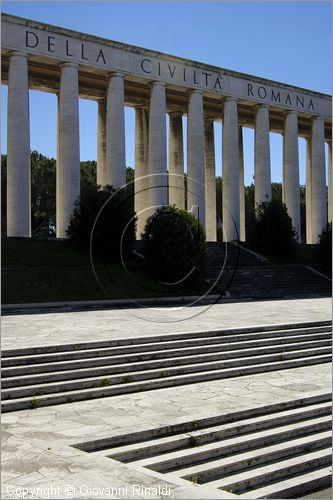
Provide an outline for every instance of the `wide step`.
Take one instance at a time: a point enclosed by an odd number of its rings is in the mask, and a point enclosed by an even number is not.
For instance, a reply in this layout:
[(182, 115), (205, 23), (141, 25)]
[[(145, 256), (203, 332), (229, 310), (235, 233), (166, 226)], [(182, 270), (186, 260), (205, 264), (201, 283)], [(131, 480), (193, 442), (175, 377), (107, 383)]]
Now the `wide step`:
[(91, 348), (86, 343), (80, 348), (66, 350), (64, 345), (46, 352), (32, 350), (31, 354), (27, 351), (18, 350), (16, 356), (14, 351), (7, 352), (2, 363), (2, 412), (103, 397), (208, 381), (329, 362), (331, 361), (331, 327), (328, 321), (315, 324), (284, 325), (254, 329), (224, 330), (207, 332), (184, 333), (154, 337), (154, 342), (150, 337), (135, 339), (122, 339), (118, 346), (116, 341), (94, 343)]
[(329, 486), (331, 481), (332, 440), (331, 425), (331, 394), (322, 393), (313, 396), (246, 410), (160, 428), (78, 444), (74, 446), (95, 455), (104, 456), (144, 470), (152, 470), (160, 474), (167, 474), (168, 478), (181, 478), (196, 484), (218, 489), (238, 495), (242, 498), (288, 498), (321, 487)]

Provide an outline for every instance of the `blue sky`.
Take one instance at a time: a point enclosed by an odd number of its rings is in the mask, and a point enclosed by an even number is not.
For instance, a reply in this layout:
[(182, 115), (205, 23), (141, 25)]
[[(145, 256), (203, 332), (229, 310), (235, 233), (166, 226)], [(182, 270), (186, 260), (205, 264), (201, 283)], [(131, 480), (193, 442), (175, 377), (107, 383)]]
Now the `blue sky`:
[[(331, 90), (331, 4), (326, 2), (102, 2), (4, 2), (1, 11), (120, 41), (173, 54), (184, 57), (330, 94)], [(49, 94), (31, 91), (31, 148), (49, 156), (55, 156), (56, 140), (56, 96)], [(81, 160), (96, 159), (97, 103), (80, 99)], [(272, 181), (282, 181), (282, 135), (271, 134)], [(126, 164), (134, 167), (134, 111), (126, 108)], [(244, 129), (245, 176), (246, 184), (251, 183), (253, 172), (253, 129)], [(7, 91), (6, 86), (2, 86), (2, 152), (6, 152), (6, 105)], [(221, 175), (221, 126), (217, 125), (215, 130), (216, 142), (216, 172)], [(301, 183), (305, 183), (305, 140), (299, 140)]]

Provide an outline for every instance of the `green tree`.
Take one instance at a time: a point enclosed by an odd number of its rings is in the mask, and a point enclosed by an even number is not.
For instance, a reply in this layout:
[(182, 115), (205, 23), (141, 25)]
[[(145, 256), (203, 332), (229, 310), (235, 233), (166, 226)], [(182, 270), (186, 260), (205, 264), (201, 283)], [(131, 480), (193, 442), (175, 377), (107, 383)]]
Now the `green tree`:
[(255, 222), (255, 187), (253, 183), (249, 186), (245, 186), (245, 222), (246, 238), (248, 241), (248, 236), (251, 232), (253, 226)]
[(145, 259), (147, 271), (156, 279), (165, 282), (175, 284), (181, 282), (182, 285), (199, 280), (203, 277), (206, 270), (207, 262), (207, 247), (204, 230), (198, 220), (191, 214), (174, 206), (164, 206), (156, 211), (153, 215), (148, 218), (142, 238), (142, 248)]
[(297, 243), (296, 238), (296, 232), (292, 224), (291, 218), (288, 216), (286, 205), (273, 198), (271, 202), (261, 202), (257, 207), (255, 215), (255, 221), (248, 234), (247, 240), (251, 247), (260, 253), (271, 256), (280, 257), (292, 256), (295, 252)]
[(96, 161), (81, 161), (80, 164), (80, 190), (84, 189), (88, 186), (90, 186), (96, 188), (97, 186), (97, 165)]
[(282, 184), (280, 183), (273, 182), (272, 184), (271, 182), (272, 200), (276, 200), (277, 202), (282, 203)]
[(90, 242), (93, 231), (92, 248), (94, 255), (103, 257), (107, 260), (119, 256), (121, 244), (123, 253), (126, 254), (131, 250), (135, 240), (135, 230), (136, 220), (134, 212), (134, 202), (133, 197), (129, 196), (125, 189), (118, 190), (110, 186), (106, 186), (101, 189), (90, 184), (85, 184), (81, 190), (81, 195), (76, 202), (74, 210), (67, 233), (71, 244), (82, 251), (87, 252), (90, 250)]
[(318, 262), (321, 269), (325, 272), (332, 274), (332, 223), (328, 223), (323, 230), (319, 237), (319, 241), (316, 246), (317, 246), (317, 250)]
[(32, 232), (33, 236), (48, 236), (54, 234), (56, 207), (56, 162), (54, 158), (49, 158), (40, 154), (36, 151), (31, 151), (31, 214)]

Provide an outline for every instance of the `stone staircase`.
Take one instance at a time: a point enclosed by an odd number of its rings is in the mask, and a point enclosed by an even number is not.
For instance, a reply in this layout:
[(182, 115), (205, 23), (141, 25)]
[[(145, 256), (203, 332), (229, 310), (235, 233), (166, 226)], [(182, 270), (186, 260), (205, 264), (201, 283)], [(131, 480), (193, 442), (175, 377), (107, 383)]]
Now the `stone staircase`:
[(216, 243), (208, 243), (209, 249), (210, 262), (208, 278), (211, 282), (215, 282), (225, 292), (227, 297), (238, 299), (270, 299), (300, 297), (330, 297), (332, 293), (332, 281), (303, 265), (273, 265), (240, 246), (232, 244)]
[(74, 447), (98, 456), (102, 456), (125, 463), (129, 466), (146, 472), (153, 471), (154, 475), (170, 481), (180, 479), (197, 484), (199, 495), (201, 486), (235, 494), (235, 498), (253, 499), (266, 498), (294, 498), (316, 489), (331, 486), (332, 437), (331, 432), (331, 394), (322, 393), (317, 395), (257, 408), (252, 408), (209, 418), (107, 438), (95, 441), (78, 444)]
[(168, 334), (148, 337), (40, 347), (6, 350), (2, 351), (2, 412), (59, 404), (194, 383), (324, 363), (331, 361), (331, 322), (318, 322), (198, 332)]

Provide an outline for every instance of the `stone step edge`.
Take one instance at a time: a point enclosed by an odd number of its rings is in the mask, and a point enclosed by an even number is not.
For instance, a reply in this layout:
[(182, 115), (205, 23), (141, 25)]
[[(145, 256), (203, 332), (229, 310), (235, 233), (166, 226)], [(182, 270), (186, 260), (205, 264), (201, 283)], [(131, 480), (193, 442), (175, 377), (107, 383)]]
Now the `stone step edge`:
[(331, 413), (331, 402), (317, 404), (304, 408), (300, 407), (273, 413), (233, 421), (210, 427), (185, 433), (180, 433), (170, 436), (152, 439), (118, 447), (112, 451), (112, 447), (103, 450), (91, 451), (94, 455), (106, 456), (115, 460), (128, 463), (139, 460), (142, 455), (148, 456), (155, 456), (168, 451), (184, 450), (194, 445), (195, 440), (193, 438), (198, 438), (198, 444), (209, 443), (215, 440), (221, 433), (225, 433), (225, 437), (230, 437), (234, 435), (243, 435), (251, 433), (254, 429), (262, 430), (283, 424), (300, 422), (321, 416), (328, 415)]
[(17, 315), (30, 313), (43, 312), (77, 311), (86, 309), (90, 310), (101, 309), (112, 309), (121, 307), (126, 308), (138, 308), (142, 304), (148, 307), (153, 307), (161, 305), (165, 305), (186, 303), (190, 303), (199, 299), (204, 303), (214, 302), (220, 299), (221, 295), (213, 294), (202, 297), (201, 295), (172, 297), (148, 298), (124, 299), (90, 300), (84, 301), (65, 301), (28, 303), (2, 304), (2, 315), (6, 315), (13, 314)]
[[(228, 457), (218, 457), (208, 462), (197, 464), (182, 468), (175, 468), (176, 474), (186, 480), (192, 480), (195, 476), (199, 482), (204, 484), (210, 482), (220, 474), (234, 474), (236, 471), (247, 470), (255, 457), (257, 465), (262, 464), (268, 461), (276, 461), (282, 458), (290, 457), (302, 454), (309, 449), (314, 450), (326, 447), (331, 446), (332, 438), (330, 432), (327, 430), (314, 434), (310, 434), (298, 436), (279, 443), (269, 444), (262, 446), (254, 447), (250, 449), (238, 452)], [(170, 473), (171, 467), (165, 470)]]
[(280, 460), (276, 461), (272, 464), (258, 466), (249, 470), (227, 476), (225, 478), (204, 483), (207, 486), (222, 489), (238, 494), (242, 493), (245, 489), (247, 492), (254, 482), (258, 485), (262, 485), (276, 478), (284, 478), (304, 472), (304, 466), (312, 466), (312, 468), (318, 468), (317, 460), (326, 462), (321, 466), (329, 465), (332, 460), (332, 447), (326, 447), (315, 451), (307, 453), (303, 455)]
[[(110, 387), (83, 389), (80, 391), (67, 391), (60, 393), (37, 397), (36, 406), (47, 406), (103, 397), (112, 397), (116, 395), (167, 388), (174, 386), (192, 384), (224, 378), (230, 378), (252, 374), (279, 370), (282, 369), (294, 368), (311, 364), (321, 364), (331, 362), (331, 356), (319, 356), (311, 358), (301, 358), (284, 362), (280, 362), (242, 367), (232, 368), (196, 374), (190, 374), (173, 377), (169, 377), (139, 382), (119, 384), (115, 386)], [(27, 397), (7, 400), (1, 402), (1, 408), (3, 412), (31, 408), (32, 402), (35, 398)]]
[[(7, 358), (1, 361), (3, 365), (9, 364), (1, 369), (1, 374), (3, 379), (11, 377), (23, 377), (27, 375), (40, 374), (47, 374), (53, 371), (68, 371), (67, 367), (74, 367), (71, 371), (107, 366), (114, 365), (129, 363), (143, 363), (174, 358), (180, 358), (186, 356), (190, 358), (202, 355), (213, 355), (224, 351), (227, 353), (238, 349), (230, 348), (232, 346), (239, 347), (238, 351), (265, 349), (273, 349), (279, 346), (282, 348), (287, 348), (296, 343), (305, 349), (311, 344), (316, 343), (331, 344), (333, 335), (329, 332), (319, 332), (311, 335), (312, 340), (306, 338), (308, 334), (302, 335), (275, 336), (250, 340), (245, 339), (237, 342), (226, 342), (214, 344), (200, 345), (185, 347), (180, 347), (171, 349), (155, 350), (140, 352), (135, 351), (127, 353), (114, 354), (105, 352), (103, 356), (85, 356), (80, 358), (79, 354), (86, 351), (69, 351), (67, 356), (58, 354), (65, 359), (57, 359), (40, 363), (19, 363), (18, 365), (12, 364), (17, 358)], [(30, 357), (22, 359), (30, 360)], [(73, 357), (68, 356), (73, 353)]]
[[(306, 436), (328, 432), (331, 426), (331, 418), (329, 414), (315, 418), (299, 422), (287, 423), (276, 427), (260, 429), (254, 432), (247, 434), (234, 435), (211, 442), (182, 450), (178, 450), (159, 455), (131, 461), (131, 463), (144, 467), (150, 468), (158, 472), (162, 472), (171, 468), (177, 470), (180, 475), (179, 470), (184, 470), (192, 466), (201, 468), (203, 472), (211, 470), (211, 464), (220, 458), (230, 461), (231, 466), (237, 462), (237, 455), (250, 451), (264, 455), (264, 448), (277, 445), (288, 447), (288, 441)], [(225, 463), (224, 468), (224, 473), (228, 474)], [(224, 456), (232, 454), (232, 457)]]
[[(301, 359), (311, 360), (312, 358), (329, 356), (331, 360), (331, 347), (320, 347), (309, 351), (303, 350), (288, 351), (283, 353), (262, 354), (237, 358), (233, 358), (211, 362), (190, 363), (185, 365), (155, 368), (133, 371), (128, 371), (111, 374), (109, 376), (111, 383), (105, 385), (112, 386), (123, 384), (123, 379), (130, 377), (137, 380), (127, 381), (135, 383), (141, 380), (147, 380), (151, 375), (153, 380), (160, 377), (169, 378), (190, 375), (204, 374), (208, 372), (234, 368), (240, 368), (243, 366), (249, 366), (272, 363), (277, 363), (281, 361), (291, 361)], [(74, 387), (83, 384), (87, 384), (96, 383), (102, 376), (98, 375), (86, 378), (70, 379), (39, 384), (3, 388), (1, 392), (3, 401), (7, 400), (6, 395), (14, 393), (45, 390), (45, 387), (57, 389), (63, 386), (72, 386), (71, 390), (75, 390)], [(280, 360), (282, 355), (286, 360)], [(186, 373), (176, 373), (183, 370)], [(261, 364), (260, 360), (267, 361)], [(164, 372), (170, 372), (166, 375), (163, 375)], [(44, 394), (53, 394), (53, 392)], [(231, 366), (224, 366), (229, 364)]]
[[(138, 361), (127, 361), (123, 363), (108, 364), (91, 367), (83, 367), (70, 370), (56, 370), (57, 366), (54, 366), (55, 371), (39, 372), (22, 375), (7, 376), (3, 373), (6, 368), (1, 370), (2, 382), (2, 390), (27, 386), (34, 386), (37, 384), (42, 384), (65, 381), (86, 380), (106, 376), (115, 376), (124, 373), (132, 373), (131, 368), (135, 372), (143, 372), (152, 370), (171, 369), (176, 366), (180, 368), (195, 365), (200, 365), (208, 363), (229, 362), (243, 359), (247, 360), (252, 358), (269, 356), (274, 355), (278, 356), (296, 352), (301, 353), (305, 356), (306, 352), (311, 350), (312, 355), (319, 349), (328, 349), (331, 345), (331, 340), (324, 340), (310, 341), (306, 344), (290, 343), (240, 349), (233, 349), (225, 351), (193, 354), (184, 356), (168, 357), (150, 360)], [(28, 365), (31, 367), (37, 366), (35, 365)], [(14, 368), (7, 367), (7, 370)], [(87, 358), (89, 360), (96, 358)]]
[(278, 482), (266, 487), (254, 490), (246, 494), (238, 496), (240, 499), (267, 498), (289, 498), (292, 496), (309, 492), (318, 488), (328, 487), (332, 485), (332, 467), (326, 467), (309, 473), (303, 474), (294, 478)]
[[(314, 321), (289, 323), (262, 325), (258, 325), (249, 327), (231, 328), (202, 331), (198, 330), (190, 332), (177, 332), (170, 334), (159, 335), (144, 337), (134, 337), (125, 339), (121, 338), (117, 339), (78, 343), (62, 344), (39, 346), (26, 348), (2, 349), (2, 358), (24, 355), (19, 353), (23, 352), (41, 354), (46, 353), (61, 352), (53, 349), (82, 350), (86, 347), (91, 348), (95, 347), (97, 349), (103, 346), (115, 347), (129, 344), (133, 345), (136, 344), (140, 345), (145, 343), (164, 342), (175, 340), (184, 340), (192, 335), (203, 336), (213, 336), (218, 334), (218, 336), (270, 332), (278, 332), (282, 330), (294, 330), (311, 328), (332, 327), (332, 320), (322, 320), (320, 321)], [(182, 337), (176, 338), (177, 335)]]
[(263, 403), (256, 406), (241, 410), (230, 410), (225, 413), (210, 417), (206, 417), (195, 421), (190, 420), (160, 427), (150, 428), (146, 430), (133, 432), (111, 437), (101, 438), (85, 442), (75, 444), (74, 447), (87, 452), (94, 452), (96, 448), (101, 449), (124, 446), (124, 440), (125, 443), (134, 445), (150, 438), (162, 438), (171, 434), (188, 433), (197, 430), (203, 430), (218, 425), (230, 423), (249, 418), (256, 418), (265, 417), (278, 412), (307, 409), (319, 404), (332, 403), (332, 393), (325, 390), (313, 391), (309, 394), (291, 399), (285, 399), (277, 403), (273, 403), (268, 405)]

